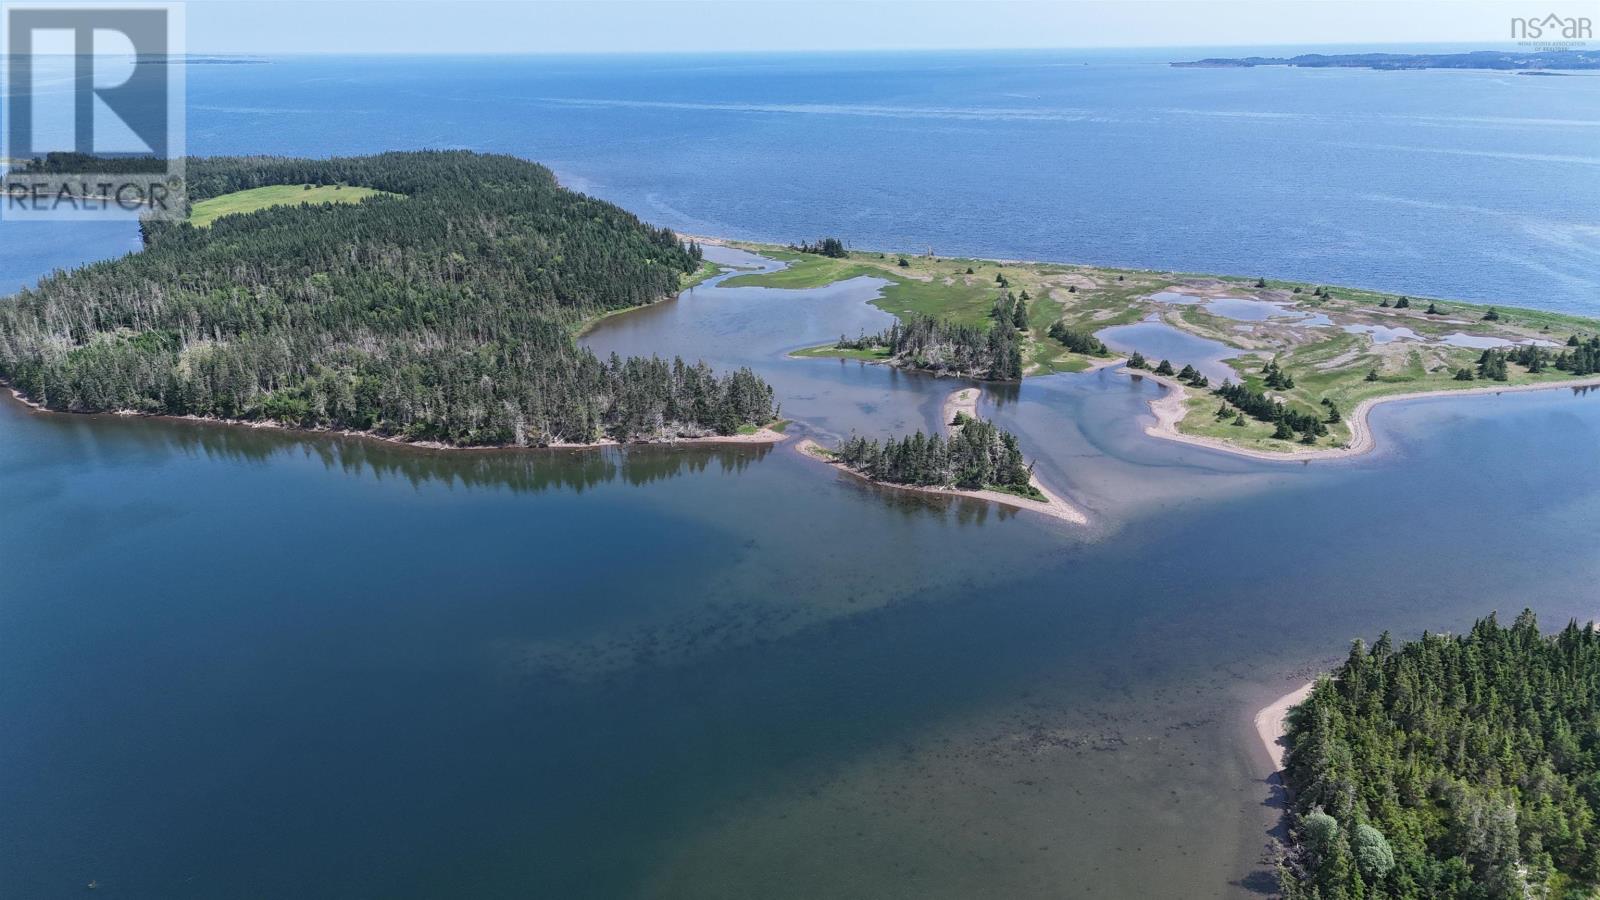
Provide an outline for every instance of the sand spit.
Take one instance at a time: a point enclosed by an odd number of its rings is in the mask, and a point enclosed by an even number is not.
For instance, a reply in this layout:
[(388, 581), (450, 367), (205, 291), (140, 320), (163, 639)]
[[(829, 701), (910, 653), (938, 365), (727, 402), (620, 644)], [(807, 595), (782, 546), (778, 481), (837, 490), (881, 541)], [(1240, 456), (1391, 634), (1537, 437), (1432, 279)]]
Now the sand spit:
[(1256, 714), (1254, 721), (1257, 733), (1268, 756), (1272, 763), (1274, 772), (1281, 772), (1285, 766), (1287, 749), (1285, 742), (1289, 710), (1307, 700), (1316, 683), (1312, 681), (1279, 698)]
[(1188, 387), (1173, 377), (1155, 375), (1149, 371), (1123, 368), (1123, 374), (1151, 379), (1168, 388), (1163, 394), (1149, 403), (1157, 421), (1144, 429), (1149, 436), (1213, 449), (1261, 460), (1295, 462), (1317, 459), (1350, 458), (1374, 450), (1376, 444), (1369, 422), (1371, 410), (1380, 404), (1436, 397), (1455, 397), (1536, 391), (1600, 385), (1600, 376), (1536, 384), (1487, 386), (1478, 388), (1446, 389), (1381, 396), (1362, 400), (1345, 419), (1351, 434), (1350, 440), (1341, 447), (1290, 450), (1281, 452), (1242, 447), (1220, 439), (1186, 434), (1179, 431), (1177, 427), (1187, 414)]

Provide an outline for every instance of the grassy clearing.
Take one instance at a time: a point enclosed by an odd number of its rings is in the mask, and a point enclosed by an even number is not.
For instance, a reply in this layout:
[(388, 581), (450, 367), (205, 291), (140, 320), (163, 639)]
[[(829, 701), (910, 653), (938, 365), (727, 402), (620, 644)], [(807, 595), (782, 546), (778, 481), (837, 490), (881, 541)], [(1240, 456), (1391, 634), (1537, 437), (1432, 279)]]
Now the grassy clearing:
[(700, 267), (696, 272), (683, 275), (680, 279), (680, 289), (688, 289), (694, 287), (715, 276), (723, 270), (721, 266), (708, 260), (703, 260)]
[(206, 227), (222, 216), (244, 214), (275, 206), (302, 204), (355, 203), (372, 196), (401, 196), (396, 194), (362, 187), (329, 185), (272, 185), (217, 196), (192, 205), (188, 221), (197, 227)]
[[(1030, 339), (1025, 349), (1025, 367), (1030, 374), (1081, 371), (1091, 365), (1091, 358), (1068, 352), (1044, 332), (1062, 315), (1060, 305), (1031, 282), (1037, 278), (1068, 271), (1073, 267), (1001, 264), (991, 261), (963, 258), (940, 258), (871, 252), (852, 252), (847, 258), (837, 259), (760, 244), (739, 243), (741, 247), (790, 263), (788, 267), (777, 272), (740, 275), (723, 282), (724, 287), (755, 286), (782, 289), (809, 289), (864, 275), (888, 281), (874, 305), (903, 319), (921, 314), (973, 325), (984, 325), (1000, 289), (997, 274), (1013, 281), (1014, 290), (1030, 290)], [(790, 355), (805, 357), (833, 357), (879, 361), (888, 358), (883, 352), (846, 350), (825, 346), (797, 351)]]
[(768, 245), (747, 245), (760, 248), (761, 255), (790, 263), (786, 269), (768, 273), (751, 273), (734, 276), (722, 284), (727, 287), (756, 286), (785, 289), (807, 289), (820, 287), (862, 275), (875, 275), (880, 274), (875, 268), (856, 263), (850, 259), (836, 259), (778, 248)]
[(891, 357), (887, 349), (879, 348), (864, 350), (838, 348), (830, 344), (826, 344), (794, 351), (788, 356), (799, 358), (829, 358), (852, 359), (873, 362), (887, 361)]

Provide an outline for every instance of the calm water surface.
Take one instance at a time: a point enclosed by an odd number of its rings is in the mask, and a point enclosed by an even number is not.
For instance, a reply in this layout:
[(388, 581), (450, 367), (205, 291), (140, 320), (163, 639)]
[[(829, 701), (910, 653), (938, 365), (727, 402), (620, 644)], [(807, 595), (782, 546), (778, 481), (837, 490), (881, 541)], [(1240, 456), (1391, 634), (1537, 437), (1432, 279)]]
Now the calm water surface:
[[(0, 787), (17, 828), (0, 845), (0, 874), (32, 896), (74, 892), (91, 878), (124, 896), (526, 896), (1058, 895), (1069, 884), (1122, 896), (1227, 896), (1265, 884), (1257, 860), (1272, 820), (1259, 752), (1244, 732), (1250, 709), (1304, 665), (1327, 661), (1351, 635), (1459, 626), (1486, 610), (1535, 604), (1550, 621), (1591, 612), (1584, 592), (1599, 572), (1600, 474), (1586, 455), (1547, 452), (1600, 439), (1600, 402), (1561, 392), (1383, 407), (1375, 419), (1386, 453), (1331, 467), (1257, 464), (1140, 435), (1151, 385), (1106, 372), (1030, 380), (1012, 393), (987, 393), (985, 412), (1021, 434), (1044, 476), (1096, 510), (1097, 528), (1077, 529), (967, 501), (952, 504), (865, 487), (783, 448), (431, 454), (362, 441), (110, 417), (58, 417), (0, 404), (1, 604), (0, 710), (14, 726), (0, 745)], [(879, 414), (925, 425), (954, 382), (827, 360), (786, 360), (776, 348), (838, 331), (820, 317), (857, 288), (786, 292), (701, 286), (674, 305), (609, 319), (586, 340), (614, 348), (706, 321), (721, 338), (697, 347), (720, 365), (744, 361), (820, 408), (837, 404), (835, 428)], [(1483, 540), (1483, 511), (1494, 510), (1496, 539)]]
[[(780, 448), (433, 454), (370, 442), (148, 420), (45, 416), (0, 402), (0, 886), (21, 897), (78, 895), (90, 880), (119, 897), (1239, 896), (1269, 883), (1258, 860), (1274, 817), (1248, 718), (1257, 705), (1382, 627), (1406, 635), (1532, 604), (1548, 625), (1593, 614), (1600, 569), (1600, 396), (1555, 392), (1384, 405), (1373, 417), (1382, 452), (1330, 465), (1262, 464), (1143, 436), (1155, 385), (1104, 371), (986, 390), (981, 411), (1020, 435), (1043, 478), (1092, 510), (1096, 525), (1082, 530), (968, 501), (952, 503), (866, 487)], [(1219, 72), (1039, 59), (989, 61), (909, 60), (580, 62), (283, 60), (267, 66), (212, 67), (191, 77), (193, 149), (319, 153), (455, 144), (534, 155), (654, 220), (758, 238), (839, 231), (863, 242), (939, 241), (938, 249), (1297, 276), (1503, 300), (1538, 269), (1541, 303), (1573, 309), (1592, 299), (1596, 240), (1580, 195), (1595, 183), (1580, 139), (1596, 109), (1592, 80), (1425, 74), (1400, 89), (1382, 73)], [(803, 293), (703, 285), (673, 303), (610, 319), (584, 339), (598, 351), (675, 353), (755, 368), (774, 383), (796, 428), (823, 439), (933, 426), (954, 383), (851, 362), (786, 359), (785, 351), (884, 324), (865, 279)], [(130, 233), (108, 229), (67, 246), (41, 235), (0, 244), (0, 285), (22, 284), (57, 266), (128, 250)], [(1104, 206), (1081, 157), (1178, 180), (1124, 179)], [(1059, 228), (1068, 199), (1127, 227)], [(1281, 173), (1229, 188), (1252, 157)], [(1223, 201), (1254, 204), (1261, 215), (1211, 216)], [(997, 146), (1049, 165), (998, 164)], [(1483, 196), (1461, 205), (1458, 184), (1483, 184)]]
[(1162, 322), (1153, 316), (1145, 321), (1103, 329), (1095, 333), (1110, 347), (1120, 353), (1140, 352), (1153, 361), (1168, 359), (1178, 364), (1191, 363), (1212, 382), (1220, 385), (1223, 381), (1236, 379), (1239, 374), (1224, 361), (1240, 356), (1244, 351), (1219, 341), (1198, 336)]

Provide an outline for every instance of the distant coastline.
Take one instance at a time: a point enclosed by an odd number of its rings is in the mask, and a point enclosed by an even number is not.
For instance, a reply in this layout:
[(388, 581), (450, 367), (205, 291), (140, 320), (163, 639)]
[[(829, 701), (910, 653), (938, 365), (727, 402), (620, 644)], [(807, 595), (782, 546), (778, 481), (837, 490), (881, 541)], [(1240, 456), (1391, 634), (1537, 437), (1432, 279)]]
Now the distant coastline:
[(1248, 68), (1273, 66), (1311, 68), (1356, 68), (1380, 70), (1462, 69), (1525, 72), (1532, 74), (1556, 74), (1553, 70), (1600, 70), (1600, 51), (1576, 50), (1556, 50), (1535, 52), (1492, 51), (1440, 54), (1374, 53), (1340, 54), (1304, 54), (1291, 57), (1267, 57), (1209, 58), (1191, 61), (1175, 61), (1169, 65), (1179, 68)]

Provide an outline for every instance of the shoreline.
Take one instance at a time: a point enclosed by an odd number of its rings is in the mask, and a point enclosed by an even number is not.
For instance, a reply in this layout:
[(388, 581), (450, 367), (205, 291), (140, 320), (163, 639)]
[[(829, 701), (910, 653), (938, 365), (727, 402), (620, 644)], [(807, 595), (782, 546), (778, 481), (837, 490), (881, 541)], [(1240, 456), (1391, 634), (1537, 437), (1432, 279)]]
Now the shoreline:
[(1148, 378), (1167, 388), (1161, 396), (1150, 401), (1149, 406), (1157, 421), (1144, 429), (1144, 433), (1152, 437), (1225, 452), (1258, 460), (1289, 462), (1305, 462), (1321, 459), (1349, 459), (1376, 450), (1377, 443), (1369, 422), (1371, 410), (1384, 403), (1446, 397), (1464, 397), (1600, 386), (1600, 375), (1551, 382), (1455, 389), (1449, 388), (1379, 396), (1363, 399), (1344, 419), (1352, 438), (1342, 446), (1278, 452), (1239, 446), (1221, 439), (1185, 434), (1177, 429), (1187, 414), (1188, 386), (1170, 377), (1124, 367), (1119, 372), (1134, 377)]
[(942, 422), (947, 431), (952, 428), (957, 413), (963, 413), (971, 418), (977, 419), (977, 403), (982, 389), (975, 387), (969, 387), (955, 391), (948, 396), (943, 406)]
[(812, 460), (825, 463), (836, 469), (874, 486), (928, 495), (983, 500), (1007, 507), (1034, 512), (1079, 526), (1089, 525), (1088, 516), (1035, 481), (1032, 485), (1047, 498), (1042, 502), (1003, 492), (991, 490), (976, 490), (896, 484), (876, 480), (841, 463), (827, 455), (827, 451), (811, 438), (804, 438), (794, 445), (795, 451)]
[[(1454, 388), (1438, 388), (1370, 397), (1359, 401), (1344, 418), (1351, 437), (1341, 446), (1299, 447), (1281, 451), (1239, 445), (1226, 438), (1185, 434), (1178, 427), (1187, 415), (1188, 386), (1146, 370), (1126, 369), (1126, 358), (1119, 356), (1108, 360), (1090, 359), (1088, 368), (1075, 374), (1086, 374), (1112, 366), (1122, 365), (1121, 374), (1151, 378), (1167, 388), (1165, 394), (1149, 402), (1157, 422), (1142, 429), (1149, 436), (1263, 461), (1304, 463), (1316, 459), (1350, 459), (1378, 449), (1369, 421), (1370, 410), (1383, 403), (1447, 396), (1472, 396), (1600, 385), (1600, 374), (1549, 382)], [(1219, 283), (1218, 291), (1229, 285), (1250, 282), (1245, 276), (1180, 272), (1160, 269), (1120, 268), (1077, 262), (968, 257), (957, 255), (940, 259), (1002, 265), (1082, 267), (1138, 275), (1159, 275), (1176, 279), (1205, 279)], [(777, 244), (735, 238), (694, 236), (699, 242), (734, 246), (758, 254), (768, 249), (786, 249)], [(1418, 296), (1413, 301), (1437, 301), (1472, 310), (1492, 308), (1476, 302)], [(907, 371), (938, 377), (973, 377), (959, 373), (936, 372), (903, 366)], [(1378, 289), (1340, 284), (1340, 289), (1372, 292)], [(888, 254), (892, 251), (874, 251), (869, 248), (853, 248), (851, 252)], [(865, 360), (868, 364), (895, 363), (888, 360)], [(1521, 307), (1499, 307), (1518, 311)], [(947, 422), (954, 411), (947, 411)]]
[[(1089, 367), (1073, 374), (1088, 374), (1119, 365), (1119, 373), (1134, 378), (1149, 378), (1166, 388), (1161, 395), (1147, 402), (1156, 421), (1142, 429), (1147, 436), (1261, 461), (1305, 463), (1323, 459), (1350, 459), (1373, 451), (1378, 446), (1369, 421), (1371, 410), (1383, 403), (1451, 396), (1472, 396), (1600, 386), (1600, 374), (1540, 383), (1436, 389), (1363, 398), (1344, 418), (1351, 438), (1342, 445), (1277, 451), (1239, 445), (1225, 438), (1185, 434), (1179, 428), (1188, 415), (1189, 386), (1172, 377), (1126, 367), (1127, 359), (1119, 355), (1106, 360), (1089, 357)], [(290, 432), (364, 438), (417, 449), (461, 451), (468, 450), (589, 449), (618, 446), (661, 445), (777, 444), (789, 437), (766, 424), (751, 434), (691, 436), (624, 441), (609, 439), (585, 443), (460, 445), (428, 440), (416, 441), (372, 432), (301, 426), (269, 420), (246, 420), (192, 415), (180, 416), (124, 410), (81, 412), (48, 409), (22, 394), (3, 378), (0, 385), (33, 411), (77, 415), (133, 416), (283, 430)], [(974, 418), (983, 380), (970, 374), (923, 369), (887, 360), (861, 360), (869, 365), (884, 364), (923, 376), (961, 378), (980, 383), (957, 391), (945, 401), (942, 421), (947, 430), (958, 410)], [(672, 294), (638, 306), (608, 311), (579, 324), (572, 334), (576, 341), (610, 318), (678, 299), (692, 284)], [(713, 236), (680, 234), (684, 238), (708, 245), (741, 247), (757, 254), (776, 245)], [(1062, 517), (1087, 522), (1076, 509), (1048, 492), (1035, 480), (1034, 487), (1074, 514)], [(1024, 260), (977, 260), (1005, 264), (1078, 266), (1082, 263), (1046, 263)], [(1159, 270), (1130, 269), (1118, 271), (1183, 275)], [(715, 264), (719, 276), (736, 267)], [(1011, 496), (997, 492), (963, 492), (974, 495)], [(1238, 276), (1195, 276), (1238, 281)], [(798, 358), (792, 350), (785, 357)]]
[(191, 415), (176, 415), (140, 412), (131, 410), (79, 412), (50, 409), (31, 399), (7, 382), (0, 380), (1, 384), (14, 400), (34, 414), (68, 416), (136, 418), (183, 423), (279, 431), (289, 434), (312, 435), (364, 439), (416, 450), (459, 452), (487, 452), (565, 450), (588, 450), (615, 447), (694, 445), (698, 446), (759, 444), (774, 445), (787, 440), (791, 436), (773, 427), (788, 421), (780, 420), (764, 424), (751, 434), (710, 435), (629, 441), (606, 439), (597, 442), (536, 445), (501, 444), (487, 445), (458, 445), (435, 441), (414, 441), (372, 432), (347, 429), (313, 428), (287, 424), (273, 420), (244, 420)]
[(1289, 710), (1305, 701), (1315, 687), (1315, 681), (1307, 683), (1284, 695), (1256, 713), (1254, 723), (1258, 737), (1272, 765), (1272, 774), (1280, 774), (1285, 767), (1286, 748), (1283, 743), (1287, 730), (1287, 719)]

